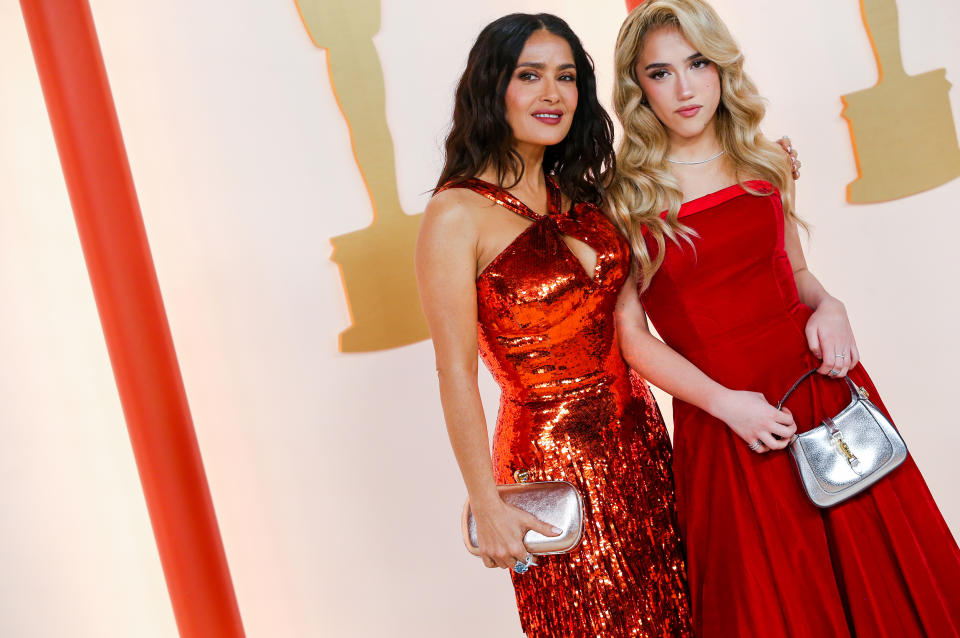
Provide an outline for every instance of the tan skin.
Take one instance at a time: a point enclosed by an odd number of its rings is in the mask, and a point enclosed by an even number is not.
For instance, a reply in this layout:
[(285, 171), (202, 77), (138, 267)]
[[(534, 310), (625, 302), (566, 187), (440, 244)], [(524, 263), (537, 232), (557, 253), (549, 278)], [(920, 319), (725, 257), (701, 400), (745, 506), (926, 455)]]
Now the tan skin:
[[(487, 567), (510, 568), (527, 556), (522, 537), (531, 529), (551, 537), (560, 532), (529, 514), (503, 503), (496, 490), (486, 424), (478, 387), (477, 299), (476, 280), (485, 267), (532, 222), (466, 189), (451, 189), (435, 195), (426, 208), (417, 246), (416, 268), (422, 304), (434, 344), (442, 403), (450, 441), (461, 471), (476, 520), (480, 556)], [(515, 138), (514, 147), (523, 159), (525, 170), (521, 180), (509, 192), (540, 214), (546, 213), (548, 193), (542, 170), (542, 162), (546, 146), (560, 142), (569, 130), (577, 103), (576, 69), (568, 42), (544, 30), (531, 35), (522, 51), (508, 87), (506, 98), (507, 116)], [(571, 238), (564, 239), (589, 273), (596, 264), (596, 253), (585, 244)], [(475, 177), (496, 182), (495, 172), (489, 169)], [(541, 120), (560, 112), (559, 121), (553, 124)]]
[[(527, 556), (522, 537), (531, 529), (551, 537), (559, 531), (501, 500), (496, 489), (486, 425), (478, 387), (477, 299), (476, 278), (531, 222), (466, 189), (451, 189), (433, 196), (426, 209), (417, 245), (416, 268), (422, 304), (434, 344), (441, 399), (448, 432), (477, 523), (480, 556), (487, 567), (510, 568)], [(525, 174), (509, 191), (539, 214), (546, 212), (548, 192), (541, 169), (546, 146), (558, 143), (568, 133), (577, 104), (576, 71), (570, 46), (563, 39), (542, 30), (530, 36), (521, 53), (505, 97), (507, 118), (514, 135), (514, 147), (524, 160)], [(689, 376), (699, 374), (698, 383), (721, 398), (726, 390), (709, 379), (655, 338), (662, 356), (678, 358)], [(588, 245), (567, 236), (563, 239), (588, 273), (595, 270), (597, 255)], [(746, 418), (745, 412), (773, 409), (765, 403), (754, 402), (732, 418)], [(475, 177), (494, 182), (497, 175), (490, 169)], [(674, 387), (677, 396), (690, 398), (681, 387)], [(627, 343), (627, 350), (640, 350), (640, 344)], [(631, 283), (624, 290), (636, 290)]]
[[(721, 148), (714, 125), (714, 117), (720, 97), (720, 81), (716, 67), (697, 52), (676, 28), (665, 27), (647, 34), (636, 66), (637, 76), (650, 106), (667, 130), (670, 142), (669, 158), (688, 161), (711, 157)], [(656, 385), (676, 396), (701, 408), (725, 422), (747, 445), (759, 441), (764, 444), (757, 452), (783, 449), (796, 429), (788, 410), (779, 412), (758, 393), (746, 392), (738, 393), (718, 392), (701, 378), (702, 374), (671, 349), (669, 353), (652, 343), (658, 341), (649, 333), (644, 311), (635, 293), (624, 288), (617, 309), (617, 325), (625, 344), (624, 355), (630, 365)], [(792, 265), (801, 301), (815, 310), (805, 327), (809, 349), (824, 362), (818, 372), (843, 377), (860, 359), (843, 303), (830, 295), (807, 268), (796, 223), (786, 224), (785, 237), (786, 250)], [(670, 170), (689, 201), (738, 182), (732, 164), (723, 156), (714, 162), (696, 165), (671, 165)], [(758, 408), (750, 413), (744, 410), (751, 401)]]

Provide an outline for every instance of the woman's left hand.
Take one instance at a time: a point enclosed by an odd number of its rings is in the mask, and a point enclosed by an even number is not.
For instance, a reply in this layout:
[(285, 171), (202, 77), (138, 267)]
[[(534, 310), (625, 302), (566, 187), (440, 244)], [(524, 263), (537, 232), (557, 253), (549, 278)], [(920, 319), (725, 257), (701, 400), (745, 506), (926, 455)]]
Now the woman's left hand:
[(805, 333), (811, 352), (823, 362), (817, 371), (821, 374), (838, 377), (844, 377), (850, 369), (856, 366), (860, 359), (853, 333), (844, 305), (837, 298), (829, 297), (821, 302), (806, 324)]

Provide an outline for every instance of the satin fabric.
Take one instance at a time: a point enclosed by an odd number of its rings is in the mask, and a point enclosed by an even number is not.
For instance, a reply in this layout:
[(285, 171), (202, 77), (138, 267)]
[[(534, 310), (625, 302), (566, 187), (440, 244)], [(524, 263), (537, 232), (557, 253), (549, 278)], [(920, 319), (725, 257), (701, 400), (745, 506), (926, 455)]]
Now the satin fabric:
[[(471, 179), (454, 185), (474, 191), (531, 222), (481, 273), (477, 280), (479, 353), (503, 392), (493, 442), (493, 460), (497, 483), (513, 483), (517, 471), (527, 472), (528, 480), (566, 480), (577, 486), (584, 499), (584, 534), (581, 544), (569, 554), (538, 557), (538, 565), (513, 578), (521, 624), (527, 636), (541, 638), (600, 637), (607, 638), (692, 636), (680, 544), (676, 529), (669, 437), (646, 382), (631, 377), (619, 349), (612, 312), (631, 265), (628, 245), (596, 206), (580, 203), (563, 212), (559, 190), (549, 178), (549, 214), (540, 216), (507, 192), (481, 180)], [(567, 236), (588, 244), (597, 254), (596, 267), (588, 273), (564, 241)]]
[[(728, 426), (693, 406), (675, 399), (674, 466), (679, 520), (686, 549), (693, 621), (700, 638), (960, 637), (960, 552), (912, 458), (866, 492), (832, 508), (820, 510), (805, 497), (788, 451), (754, 454)], [(803, 329), (813, 311), (800, 301), (784, 241), (784, 220), (779, 193), (769, 183), (747, 182), (747, 187), (771, 193), (759, 197), (736, 185), (682, 205), (681, 221), (698, 233), (691, 246), (668, 242), (664, 262), (641, 299), (648, 315), (664, 341), (717, 381), (733, 389), (758, 391), (774, 404), (802, 373), (820, 363), (809, 351)], [(787, 402), (802, 432), (849, 404), (849, 392), (842, 381), (816, 375), (812, 383), (805, 382)], [(849, 375), (885, 413), (882, 400), (863, 367), (858, 365)]]

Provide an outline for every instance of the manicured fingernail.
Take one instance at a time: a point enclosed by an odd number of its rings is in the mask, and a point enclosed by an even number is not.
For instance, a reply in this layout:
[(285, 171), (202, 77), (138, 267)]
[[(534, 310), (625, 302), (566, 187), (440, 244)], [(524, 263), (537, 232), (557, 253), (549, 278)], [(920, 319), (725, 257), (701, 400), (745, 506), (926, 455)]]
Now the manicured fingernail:
[(561, 529), (554, 526), (553, 527), (552, 525), (551, 530), (555, 536), (556, 535), (562, 533), (562, 531)]

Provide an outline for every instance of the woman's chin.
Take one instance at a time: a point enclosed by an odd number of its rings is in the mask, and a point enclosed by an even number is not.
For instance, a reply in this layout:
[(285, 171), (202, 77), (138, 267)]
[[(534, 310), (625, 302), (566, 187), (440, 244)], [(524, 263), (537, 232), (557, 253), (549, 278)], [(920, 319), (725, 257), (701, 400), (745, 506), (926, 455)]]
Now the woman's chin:
[(701, 136), (704, 132), (706, 128), (705, 126), (679, 126), (675, 128), (668, 128), (671, 137), (675, 140), (692, 140)]
[(548, 146), (553, 146), (563, 141), (569, 131), (569, 127), (562, 130), (554, 131), (529, 131), (522, 135), (515, 137), (516, 142), (529, 145)]

